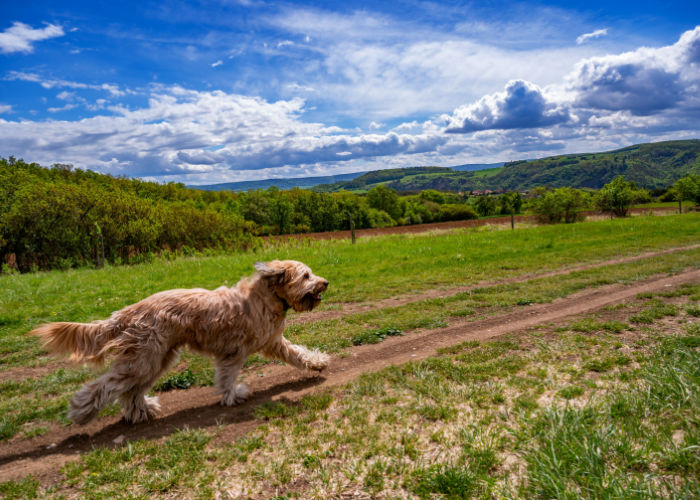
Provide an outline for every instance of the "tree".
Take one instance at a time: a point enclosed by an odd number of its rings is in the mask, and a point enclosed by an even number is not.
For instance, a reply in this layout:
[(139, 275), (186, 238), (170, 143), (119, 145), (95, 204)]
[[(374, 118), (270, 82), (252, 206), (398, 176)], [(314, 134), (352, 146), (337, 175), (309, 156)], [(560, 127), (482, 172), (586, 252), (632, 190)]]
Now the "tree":
[(583, 217), (580, 211), (584, 206), (584, 197), (581, 191), (571, 188), (564, 187), (553, 190), (547, 190), (540, 188), (536, 190), (537, 196), (533, 203), (533, 208), (540, 222), (553, 223), (561, 222), (570, 223), (582, 220)]
[(398, 220), (402, 216), (401, 212), (398, 195), (394, 189), (390, 189), (383, 185), (379, 185), (367, 191), (367, 201), (370, 207), (379, 210), (381, 210), (389, 214), (394, 221)]
[(495, 215), (497, 211), (497, 202), (495, 198), (490, 196), (485, 195), (483, 196), (479, 196), (474, 199), (474, 207), (476, 211), (479, 215), (483, 217), (493, 215)]
[(679, 209), (680, 214), (682, 211), (682, 201), (689, 200), (693, 201), (696, 205), (700, 204), (700, 175), (691, 174), (676, 181), (671, 188), (673, 198), (678, 201)]
[(519, 192), (508, 192), (504, 194), (500, 197), (501, 207), (501, 214), (511, 214), (511, 229), (514, 229), (514, 217), (515, 213), (519, 213), (521, 209), (522, 205), (522, 198)]
[(609, 183), (603, 186), (594, 199), (595, 205), (600, 211), (609, 212), (611, 216), (623, 217), (627, 215), (630, 207), (635, 203), (649, 198), (648, 192), (643, 189), (638, 189), (634, 183), (626, 181), (623, 176), (618, 176)]

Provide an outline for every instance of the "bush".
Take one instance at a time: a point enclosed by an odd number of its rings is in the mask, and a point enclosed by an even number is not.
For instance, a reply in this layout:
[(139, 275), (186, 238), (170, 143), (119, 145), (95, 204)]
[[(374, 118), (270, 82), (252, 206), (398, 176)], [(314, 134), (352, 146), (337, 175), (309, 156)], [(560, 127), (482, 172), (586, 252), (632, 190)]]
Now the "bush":
[(638, 189), (634, 183), (625, 181), (623, 176), (619, 176), (609, 183), (603, 186), (594, 199), (595, 204), (598, 209), (603, 212), (607, 212), (618, 217), (622, 217), (626, 216), (631, 206), (636, 203), (650, 200), (649, 192), (643, 189)]
[(556, 223), (561, 222), (570, 223), (583, 220), (584, 216), (579, 212), (584, 206), (584, 196), (581, 191), (564, 187), (552, 190), (537, 189), (537, 196), (533, 202), (533, 209), (537, 216), (539, 221), (543, 223)]
[(444, 204), (439, 207), (440, 220), (445, 221), (469, 220), (478, 218), (478, 215), (472, 207), (464, 204)]

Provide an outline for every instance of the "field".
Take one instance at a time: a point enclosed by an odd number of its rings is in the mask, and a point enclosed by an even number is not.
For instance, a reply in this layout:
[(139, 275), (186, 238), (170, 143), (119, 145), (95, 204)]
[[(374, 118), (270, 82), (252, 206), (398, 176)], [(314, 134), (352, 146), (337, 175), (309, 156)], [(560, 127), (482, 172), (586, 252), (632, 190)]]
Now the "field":
[[(700, 329), (700, 213), (596, 221), (567, 225), (504, 229), (490, 226), (360, 238), (354, 246), (347, 239), (270, 241), (256, 252), (157, 261), (140, 265), (0, 276), (0, 496), (25, 497), (149, 498), (155, 495), (182, 498), (603, 498), (696, 497), (700, 492)], [(249, 402), (234, 408), (220, 407), (212, 386), (213, 370), (208, 359), (186, 352), (180, 364), (156, 384), (164, 412), (155, 422), (133, 426), (122, 424), (116, 404), (85, 428), (72, 425), (64, 418), (69, 397), (81, 384), (95, 376), (94, 370), (48, 356), (25, 332), (46, 321), (93, 321), (162, 289), (230, 285), (251, 272), (254, 261), (286, 257), (303, 261), (332, 283), (321, 306), (312, 313), (291, 314), (286, 334), (289, 340), (333, 353), (332, 366), (318, 377), (253, 356), (242, 375), (254, 392)]]

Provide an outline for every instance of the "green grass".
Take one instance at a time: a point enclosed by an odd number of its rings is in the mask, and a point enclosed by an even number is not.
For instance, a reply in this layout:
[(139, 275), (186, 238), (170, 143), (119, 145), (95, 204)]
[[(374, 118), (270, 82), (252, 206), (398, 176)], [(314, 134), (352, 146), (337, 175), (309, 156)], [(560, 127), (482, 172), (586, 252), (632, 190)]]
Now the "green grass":
[(346, 241), (298, 241), (275, 243), (255, 252), (227, 255), (161, 260), (141, 265), (0, 276), (0, 370), (15, 366), (41, 365), (48, 360), (34, 340), (23, 336), (27, 331), (41, 323), (53, 321), (89, 321), (106, 317), (112, 312), (160, 290), (195, 287), (214, 288), (222, 285), (234, 285), (240, 277), (251, 274), (254, 261), (281, 258), (301, 259), (332, 283), (325, 297), (328, 308), (339, 302), (375, 300), (432, 289), (512, 277), (652, 250), (695, 243), (700, 232), (700, 213), (680, 216), (645, 217), (513, 230), (460, 230), (441, 235), (424, 234), (361, 238), (355, 246)]
[[(522, 334), (484, 343), (468, 342), (441, 350), (438, 356), (366, 374), (342, 388), (306, 396), (297, 402), (267, 402), (256, 409), (260, 427), (231, 443), (218, 440), (218, 429), (178, 432), (158, 442), (135, 441), (114, 449), (97, 449), (65, 468), (65, 478), (56, 488), (55, 494), (95, 498), (122, 497), (145, 498), (157, 495), (198, 498), (263, 496), (283, 498), (327, 498), (357, 492), (365, 496), (440, 498), (696, 498), (700, 482), (700, 325), (685, 311), (694, 301), (688, 293), (659, 298), (643, 298), (560, 327), (541, 326)], [(630, 317), (649, 307), (649, 301), (674, 301), (678, 310), (671, 323), (657, 319), (642, 328), (617, 332), (598, 325), (631, 323)], [(30, 478), (22, 482), (4, 483), (0, 487), (18, 497), (51, 494)], [(595, 364), (605, 370), (589, 370)]]
[[(612, 283), (636, 281), (658, 273), (672, 273), (689, 266), (697, 265), (700, 250), (690, 250), (621, 265), (601, 267), (560, 276), (479, 288), (469, 292), (346, 316), (342, 318), (294, 325), (287, 328), (286, 336), (294, 342), (335, 353), (354, 345), (382, 342), (387, 336), (407, 333), (419, 329), (443, 328), (453, 321), (466, 320), (473, 321), (522, 306), (525, 296), (528, 304), (548, 302), (586, 288)], [(67, 400), (80, 384), (93, 376), (88, 369), (67, 369), (33, 382), (29, 379), (0, 385), (7, 397), (0, 400), (0, 440), (9, 438), (21, 432), (25, 435), (39, 434), (47, 431), (46, 424), (52, 422), (66, 422), (64, 417)], [(213, 367), (209, 358), (187, 352), (183, 358), (188, 367), (184, 370), (166, 375), (154, 387), (155, 392), (194, 386), (212, 385), (213, 381)], [(652, 299), (648, 311), (642, 311), (631, 319), (636, 322), (652, 321), (660, 314), (666, 315), (676, 310), (675, 306)], [(573, 326), (577, 331), (590, 331), (594, 329), (618, 333), (628, 327), (626, 323), (615, 321), (600, 322), (590, 319)], [(592, 371), (607, 372), (620, 361), (606, 360), (603, 365), (597, 360), (587, 368)], [(689, 295), (697, 292), (697, 287), (686, 286), (673, 293)], [(247, 366), (252, 366), (265, 362), (260, 356), (253, 356)], [(16, 356), (25, 356), (27, 352), (21, 351)], [(119, 410), (115, 407), (109, 411), (114, 414)]]

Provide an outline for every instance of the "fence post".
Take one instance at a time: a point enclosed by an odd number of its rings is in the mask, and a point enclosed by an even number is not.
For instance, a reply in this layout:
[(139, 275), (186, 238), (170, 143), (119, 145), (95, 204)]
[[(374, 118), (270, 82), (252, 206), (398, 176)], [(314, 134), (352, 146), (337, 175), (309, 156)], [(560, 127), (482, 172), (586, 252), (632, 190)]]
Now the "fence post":
[(356, 239), (354, 223), (352, 215), (349, 215), (349, 222), (351, 234), (351, 238), (352, 244), (355, 244)]

